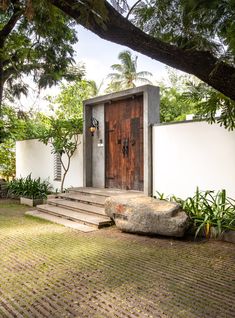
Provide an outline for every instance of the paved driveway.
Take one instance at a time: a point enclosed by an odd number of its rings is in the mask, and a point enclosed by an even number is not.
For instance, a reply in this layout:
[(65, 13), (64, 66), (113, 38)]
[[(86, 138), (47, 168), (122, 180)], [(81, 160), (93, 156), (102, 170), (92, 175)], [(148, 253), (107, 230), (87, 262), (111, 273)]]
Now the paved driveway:
[(142, 317), (220, 317), (235, 317), (235, 244), (219, 242), (194, 242), (161, 238), (152, 238), (121, 233), (114, 227), (87, 234), (83, 234), (67, 228), (23, 215), (26, 208), (15, 204), (9, 205), (1, 202), (0, 207), (0, 317), (51, 317), (55, 318), (68, 317)]

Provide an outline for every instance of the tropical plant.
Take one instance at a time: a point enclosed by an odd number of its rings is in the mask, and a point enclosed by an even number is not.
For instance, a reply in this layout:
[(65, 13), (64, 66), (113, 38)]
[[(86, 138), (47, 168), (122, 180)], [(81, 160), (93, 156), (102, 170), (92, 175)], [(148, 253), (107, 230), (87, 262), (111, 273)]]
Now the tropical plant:
[(120, 60), (120, 64), (113, 64), (111, 67), (114, 72), (109, 74), (108, 77), (110, 80), (107, 90), (109, 92), (123, 90), (121, 89), (135, 88), (138, 83), (139, 82), (151, 84), (151, 81), (146, 78), (147, 76), (151, 76), (152, 74), (151, 73), (146, 71), (138, 72), (137, 71), (137, 56), (132, 56), (131, 52), (126, 50), (119, 53), (118, 58)]
[(64, 184), (65, 178), (69, 170), (71, 162), (71, 159), (76, 150), (78, 146), (78, 134), (82, 133), (82, 128), (83, 118), (75, 118), (68, 120), (57, 118), (50, 117), (50, 127), (44, 131), (42, 136), (38, 139), (47, 145), (51, 143), (52, 149), (52, 153), (59, 155), (60, 162), (63, 168), (63, 174), (61, 184), (61, 193), (64, 189)]
[(205, 235), (206, 238), (215, 237), (220, 237), (224, 231), (231, 230), (235, 230), (235, 200), (227, 196), (226, 190), (222, 189), (223, 190), (217, 192), (209, 190), (205, 191), (200, 191), (198, 187), (197, 188), (194, 197), (189, 197), (184, 200), (175, 196), (165, 197), (164, 194), (157, 192), (156, 198), (160, 200), (167, 200), (179, 203), (184, 211), (188, 214), (192, 222), (195, 233), (195, 238), (199, 235)]
[(226, 190), (222, 189), (216, 193), (213, 191), (201, 191), (197, 188), (195, 195), (186, 199), (182, 204), (182, 208), (186, 211), (193, 221), (194, 226), (196, 230), (194, 235), (196, 236), (200, 233), (205, 235), (206, 238), (213, 237), (220, 237), (224, 231), (229, 230), (235, 230), (235, 200), (234, 200), (226, 196)]
[(10, 195), (13, 195), (17, 197), (24, 197), (32, 199), (42, 199), (47, 197), (47, 196), (50, 192), (51, 186), (48, 181), (44, 180), (41, 180), (41, 178), (33, 179), (31, 175), (31, 174), (25, 178), (21, 178), (15, 179), (8, 183), (8, 191)]
[(94, 97), (100, 95), (101, 93), (101, 89), (103, 85), (103, 81), (102, 80), (99, 84), (95, 83), (97, 82), (93, 80), (89, 80), (88, 83), (90, 87), (90, 97)]

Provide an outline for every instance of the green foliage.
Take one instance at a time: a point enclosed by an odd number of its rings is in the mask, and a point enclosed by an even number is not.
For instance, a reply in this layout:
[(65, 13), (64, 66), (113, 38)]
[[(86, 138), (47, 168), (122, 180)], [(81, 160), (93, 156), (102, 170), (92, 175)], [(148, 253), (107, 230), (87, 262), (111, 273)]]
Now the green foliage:
[(44, 128), (48, 126), (48, 122), (47, 118), (44, 114), (32, 111), (28, 111), (28, 112), (17, 109), (12, 106), (3, 105), (2, 112), (2, 118), (0, 118), (0, 142), (4, 142), (4, 139), (19, 140), (27, 139), (38, 138), (44, 129)]
[[(67, 119), (63, 119), (50, 117), (50, 125), (48, 129), (44, 131), (39, 140), (46, 144), (52, 144), (52, 153), (56, 153), (60, 155), (60, 161), (64, 171), (62, 180), (61, 185), (61, 192), (63, 192), (64, 182), (68, 171), (69, 171), (71, 159), (78, 146), (78, 134), (82, 132), (82, 118), (77, 118)], [(64, 157), (68, 160), (64, 162)]]
[(48, 97), (48, 99), (51, 103), (50, 108), (54, 113), (55, 117), (59, 119), (69, 119), (67, 120), (74, 119), (81, 119), (83, 115), (83, 101), (93, 96), (94, 96), (95, 90), (94, 83), (84, 80), (79, 80), (74, 83), (68, 85), (62, 85), (59, 95), (55, 98)]
[(78, 74), (74, 74), (69, 67), (74, 62), (73, 57), (74, 51), (72, 45), (76, 43), (77, 39), (74, 27), (76, 24), (57, 8), (53, 6), (47, 1), (21, 1), (8, 1), (8, 5), (0, 8), (0, 30), (6, 29), (7, 32), (0, 33), (0, 58), (2, 62), (0, 65), (0, 73), (2, 81), (0, 81), (0, 91), (4, 87), (4, 95), (12, 100), (14, 96), (19, 98), (20, 94), (27, 94), (28, 86), (23, 82), (24, 75), (30, 75), (39, 88), (49, 87), (57, 83), (63, 78), (70, 80), (79, 77), (83, 74), (83, 70)]
[(225, 50), (225, 56), (230, 57), (234, 63), (235, 49), (235, 27), (234, 20), (235, 8), (235, 4), (234, 0), (221, 1), (219, 0), (192, 0), (188, 1), (186, 0), (182, 0), (182, 5), (184, 16), (185, 22), (188, 26), (193, 18), (197, 17), (201, 22), (201, 27), (197, 26), (198, 30), (204, 31), (206, 29), (210, 31), (210, 33), (207, 31), (210, 36), (210, 40), (212, 37), (214, 41), (219, 40), (223, 46), (220, 51)]
[(165, 194), (158, 191), (156, 192), (156, 196), (152, 196), (156, 199), (161, 200), (167, 200), (167, 197), (165, 197)]
[(193, 221), (196, 229), (195, 236), (202, 232), (207, 238), (212, 237), (216, 237), (220, 236), (226, 230), (235, 230), (235, 200), (228, 198), (224, 189), (215, 193), (212, 191), (208, 191), (202, 192), (197, 188), (196, 192), (194, 197), (190, 197), (185, 200), (182, 206), (185, 211), (186, 211)]
[(235, 47), (235, 32), (234, 19), (235, 7), (234, 0), (223, 1), (217, 0), (208, 1), (206, 0), (151, 0), (149, 1), (142, 1), (137, 5), (133, 11), (132, 22), (149, 34), (165, 42), (175, 45), (184, 49), (192, 50), (193, 49), (213, 52), (214, 56), (219, 56), (232, 64), (234, 63)]
[(53, 153), (64, 154), (72, 155), (76, 149), (77, 144), (76, 141), (73, 141), (73, 137), (78, 134), (82, 132), (82, 118), (74, 119), (67, 120), (57, 119), (50, 117), (50, 125), (48, 129), (43, 132), (43, 135), (39, 139), (46, 144), (50, 143), (53, 147)]
[(6, 142), (0, 143), (0, 175), (8, 180), (10, 178), (15, 176), (15, 142), (10, 139), (6, 140), (4, 141)]
[(103, 85), (103, 81), (102, 81), (98, 84), (93, 80), (89, 80), (88, 83), (89, 84), (90, 96), (88, 97), (94, 97), (100, 95), (101, 89)]
[(4, 105), (2, 109), (2, 118), (0, 118), (0, 175), (1, 175), (8, 179), (10, 178), (14, 178), (15, 174), (15, 142), (19, 140), (37, 138), (43, 134), (43, 132), (49, 124), (47, 117), (41, 113), (36, 113), (31, 111), (27, 112), (21, 111), (9, 106)]
[[(178, 75), (177, 72), (168, 70), (168, 80), (164, 82), (160, 83), (160, 92), (161, 96), (160, 103), (160, 118), (161, 122), (168, 122), (185, 120), (187, 114), (195, 114), (194, 118), (206, 120), (209, 124), (216, 123), (231, 131), (235, 128), (235, 101), (234, 101), (192, 76), (188, 75)], [(218, 116), (219, 111), (220, 115)]]
[(185, 92), (189, 90), (188, 85), (189, 81), (194, 82), (195, 80), (192, 76), (186, 75), (179, 75), (174, 71), (170, 71), (168, 68), (168, 81), (160, 83), (160, 122), (171, 122), (185, 120), (187, 114), (191, 114), (196, 112), (197, 103), (198, 101), (191, 98), (189, 94), (186, 99)]
[(35, 179), (32, 179), (31, 174), (25, 178), (23, 178), (15, 179), (8, 183), (8, 190), (10, 194), (15, 196), (18, 197), (24, 197), (32, 199), (39, 199), (46, 198), (47, 196), (50, 192), (51, 186), (48, 181), (44, 180), (43, 181), (39, 178)]
[(48, 118), (48, 127), (41, 134), (39, 138), (43, 143), (52, 145), (52, 153), (56, 153), (60, 155), (60, 161), (63, 168), (63, 175), (61, 185), (61, 193), (64, 189), (63, 188), (66, 175), (69, 170), (71, 159), (78, 146), (78, 134), (82, 134), (83, 124), (83, 101), (97, 94), (99, 89), (94, 81), (89, 81), (82, 79), (83, 80), (78, 80), (74, 83), (69, 85), (63, 85), (60, 94), (54, 99), (48, 96), (48, 100), (51, 102), (50, 107), (54, 114), (55, 115)]
[(219, 237), (227, 230), (235, 230), (235, 200), (227, 197), (226, 190), (222, 189), (223, 190), (217, 192), (208, 190), (209, 191), (201, 191), (197, 188), (194, 196), (188, 198), (184, 200), (173, 196), (167, 198), (162, 194), (158, 192), (156, 197), (161, 200), (168, 200), (179, 203), (184, 211), (188, 214), (192, 221), (195, 232), (195, 238), (200, 234), (206, 236), (206, 238), (215, 237), (213, 238)]
[[(195, 110), (195, 115), (199, 118), (207, 120), (210, 123), (217, 123), (229, 130), (233, 130), (235, 127), (235, 102), (218, 91), (212, 88), (205, 83), (201, 82), (195, 84), (190, 81), (187, 86), (187, 90), (183, 96), (186, 99), (190, 99), (196, 105)], [(222, 113), (218, 116), (216, 115), (217, 111)]]
[(140, 72), (137, 72), (137, 56), (132, 56), (132, 53), (129, 51), (123, 51), (119, 53), (118, 58), (120, 60), (120, 64), (113, 64), (111, 67), (114, 72), (109, 74), (107, 78), (110, 78), (110, 82), (108, 87), (106, 91), (109, 92), (118, 91), (124, 89), (132, 88), (136, 87), (137, 83), (139, 82), (151, 84), (151, 82), (145, 77), (153, 75), (149, 72), (144, 71)]

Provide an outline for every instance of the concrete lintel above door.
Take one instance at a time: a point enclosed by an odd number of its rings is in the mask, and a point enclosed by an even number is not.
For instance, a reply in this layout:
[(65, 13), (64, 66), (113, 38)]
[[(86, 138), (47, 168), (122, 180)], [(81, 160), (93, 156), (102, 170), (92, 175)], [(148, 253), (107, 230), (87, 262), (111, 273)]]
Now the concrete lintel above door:
[[(152, 189), (152, 125), (158, 123), (159, 123), (159, 106), (160, 102), (159, 95), (159, 88), (151, 85), (145, 85), (139, 87), (101, 96), (84, 101), (84, 126), (83, 131), (84, 147), (83, 151), (84, 161), (84, 186), (104, 188), (105, 186), (105, 104), (120, 100), (124, 100), (136, 96), (143, 95), (143, 126), (144, 160), (144, 194), (151, 195)], [(91, 125), (91, 121), (92, 117), (99, 121), (99, 129), (95, 132), (92, 138), (89, 128)]]

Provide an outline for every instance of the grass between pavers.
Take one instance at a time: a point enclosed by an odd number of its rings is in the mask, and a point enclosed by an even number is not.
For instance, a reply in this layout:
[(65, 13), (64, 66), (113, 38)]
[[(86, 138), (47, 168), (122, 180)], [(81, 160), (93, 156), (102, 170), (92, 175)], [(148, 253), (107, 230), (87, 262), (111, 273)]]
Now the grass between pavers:
[(23, 215), (30, 208), (18, 204), (0, 201), (0, 249), (1, 253), (0, 264), (0, 317), (155, 317), (235, 317), (235, 282), (234, 245), (222, 242), (193, 242), (161, 238), (153, 238), (121, 233), (114, 227), (85, 234), (39, 219)]

